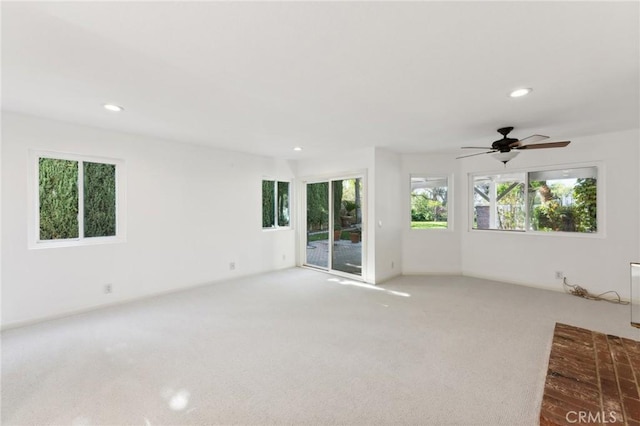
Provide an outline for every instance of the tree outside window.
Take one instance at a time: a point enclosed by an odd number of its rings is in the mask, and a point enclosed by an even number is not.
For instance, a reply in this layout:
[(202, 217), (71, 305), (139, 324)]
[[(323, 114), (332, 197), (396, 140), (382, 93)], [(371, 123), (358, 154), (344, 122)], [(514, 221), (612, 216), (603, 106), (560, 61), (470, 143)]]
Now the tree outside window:
[(262, 180), (262, 228), (269, 228), (288, 227), (290, 224), (290, 186), (289, 182), (276, 181), (272, 180)]
[(441, 176), (436, 177), (418, 176), (411, 176), (411, 229), (444, 229), (448, 228), (448, 178)]

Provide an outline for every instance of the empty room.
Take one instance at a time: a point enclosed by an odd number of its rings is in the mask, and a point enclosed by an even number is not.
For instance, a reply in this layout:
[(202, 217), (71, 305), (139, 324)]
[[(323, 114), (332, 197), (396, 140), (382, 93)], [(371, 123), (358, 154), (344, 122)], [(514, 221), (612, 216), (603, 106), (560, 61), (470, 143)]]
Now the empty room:
[(640, 425), (640, 2), (243, 2), (173, 1), (111, 2), (1, 2), (1, 12), (1, 382), (2, 425), (536, 425), (607, 424)]

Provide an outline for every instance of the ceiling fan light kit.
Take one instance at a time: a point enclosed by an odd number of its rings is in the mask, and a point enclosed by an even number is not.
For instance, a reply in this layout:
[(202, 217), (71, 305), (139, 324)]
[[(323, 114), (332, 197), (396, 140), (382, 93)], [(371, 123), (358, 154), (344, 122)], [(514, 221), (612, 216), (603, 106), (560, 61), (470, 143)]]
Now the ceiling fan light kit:
[(510, 151), (506, 152), (497, 152), (492, 155), (492, 156), (506, 165), (506, 163), (516, 157), (519, 153), (520, 152), (513, 151)]
[(571, 141), (567, 141), (544, 143), (535, 143), (549, 138), (548, 136), (536, 134), (530, 136), (523, 139), (509, 138), (508, 135), (513, 129), (513, 127), (504, 127), (496, 130), (504, 137), (493, 142), (491, 147), (482, 147), (472, 146), (462, 147), (462, 149), (480, 149), (489, 151), (457, 157), (458, 159), (485, 154), (492, 154), (493, 157), (505, 164), (519, 154), (519, 150), (541, 149), (548, 148), (559, 148), (568, 146)]

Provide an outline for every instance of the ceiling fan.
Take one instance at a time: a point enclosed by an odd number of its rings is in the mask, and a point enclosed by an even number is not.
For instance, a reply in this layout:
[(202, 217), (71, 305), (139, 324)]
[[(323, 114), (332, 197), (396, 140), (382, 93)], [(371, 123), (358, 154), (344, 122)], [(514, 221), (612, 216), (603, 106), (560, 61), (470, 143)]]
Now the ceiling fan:
[(489, 151), (457, 157), (457, 159), (486, 154), (493, 154), (494, 157), (505, 164), (520, 153), (513, 150), (525, 150), (551, 148), (560, 148), (568, 145), (571, 141), (566, 141), (543, 143), (534, 143), (550, 138), (547, 136), (535, 134), (523, 139), (510, 138), (506, 136), (515, 128), (511, 127), (504, 127), (497, 130), (504, 137), (493, 142), (491, 147), (478, 147), (472, 146), (462, 147), (462, 149), (480, 149)]

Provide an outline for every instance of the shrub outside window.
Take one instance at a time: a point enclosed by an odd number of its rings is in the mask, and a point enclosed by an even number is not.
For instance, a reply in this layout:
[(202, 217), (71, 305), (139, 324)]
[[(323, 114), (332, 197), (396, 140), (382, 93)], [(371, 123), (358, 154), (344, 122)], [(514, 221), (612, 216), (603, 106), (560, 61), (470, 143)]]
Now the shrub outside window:
[(37, 160), (37, 180), (38, 184), (37, 207), (37, 242), (72, 241), (96, 238), (116, 237), (118, 229), (117, 182), (117, 164), (112, 163), (38, 155)]
[(595, 167), (534, 172), (529, 173), (529, 230), (549, 232), (553, 231), (591, 233), (597, 232), (597, 171)]
[(484, 229), (518, 231), (593, 233), (598, 232), (597, 215), (597, 166), (576, 168), (486, 175), (477, 175), (473, 177), (473, 229)]
[(272, 228), (287, 227), (290, 225), (290, 186), (289, 182), (276, 181), (272, 180), (262, 180), (262, 227), (266, 229)]
[(449, 227), (448, 222), (449, 192), (447, 176), (411, 176), (411, 229), (446, 229)]

